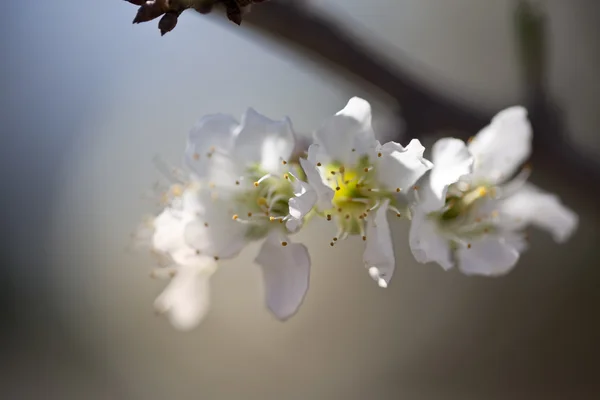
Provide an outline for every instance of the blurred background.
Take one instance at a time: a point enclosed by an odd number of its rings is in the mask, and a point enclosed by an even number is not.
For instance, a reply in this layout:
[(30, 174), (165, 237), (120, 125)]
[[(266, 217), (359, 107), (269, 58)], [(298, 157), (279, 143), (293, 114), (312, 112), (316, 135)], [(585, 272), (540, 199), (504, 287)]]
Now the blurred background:
[[(251, 24), (233, 25), (218, 14), (204, 17), (187, 10), (174, 31), (161, 38), (155, 23), (131, 25), (136, 8), (124, 1), (24, 1), (4, 3), (1, 32), (0, 155), (2, 230), (0, 280), (0, 399), (399, 399), (476, 399), (599, 398), (600, 300), (598, 181), (534, 167), (533, 182), (557, 194), (580, 215), (580, 228), (568, 244), (558, 247), (547, 234), (532, 231), (530, 248), (512, 273), (501, 279), (472, 278), (414, 262), (407, 243), (408, 224), (394, 224), (397, 264), (396, 276), (388, 290), (380, 290), (366, 274), (361, 261), (362, 247), (350, 240), (330, 249), (330, 227), (316, 223), (299, 235), (311, 251), (313, 262), (310, 291), (300, 312), (286, 324), (279, 323), (264, 309), (260, 271), (252, 262), (258, 248), (248, 247), (240, 258), (224, 263), (213, 279), (213, 308), (202, 326), (190, 333), (177, 333), (163, 317), (155, 317), (151, 303), (165, 285), (148, 277), (153, 264), (147, 254), (128, 251), (130, 235), (151, 205), (142, 198), (159, 176), (151, 161), (155, 154), (174, 164), (179, 163), (187, 131), (203, 113), (224, 112), (239, 116), (249, 105), (274, 119), (289, 115), (298, 131), (308, 133), (357, 94), (373, 102), (378, 133), (405, 143), (410, 139), (388, 94), (363, 80), (351, 78), (254, 30)], [(313, 0), (303, 2), (350, 32), (354, 38), (419, 83), (457, 103), (491, 115), (505, 106), (522, 103), (525, 95), (516, 54), (513, 21), (515, 0)], [(600, 55), (600, 4), (595, 0), (538, 0), (548, 15), (549, 42), (548, 89), (564, 114), (569, 147), (596, 159), (600, 153), (599, 83)], [(437, 132), (421, 139), (431, 145)]]

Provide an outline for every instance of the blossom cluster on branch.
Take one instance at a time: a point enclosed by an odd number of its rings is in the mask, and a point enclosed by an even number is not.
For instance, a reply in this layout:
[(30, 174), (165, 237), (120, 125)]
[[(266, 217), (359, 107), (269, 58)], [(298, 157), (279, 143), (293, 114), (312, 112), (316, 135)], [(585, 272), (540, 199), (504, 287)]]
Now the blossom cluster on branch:
[(424, 157), (425, 148), (415, 138), (405, 147), (394, 141), (380, 144), (371, 126), (371, 105), (363, 99), (353, 97), (345, 107), (315, 130), (307, 152), (298, 152), (299, 141), (289, 119), (272, 120), (249, 108), (239, 122), (230, 115), (215, 114), (202, 117), (189, 133), (183, 170), (166, 170), (171, 185), (162, 192), (163, 208), (158, 215), (149, 219), (138, 232), (137, 238), (147, 244), (163, 263), (152, 274), (172, 280), (155, 302), (157, 311), (167, 314), (174, 326), (180, 329), (191, 329), (201, 321), (209, 308), (209, 282), (221, 259), (235, 258), (249, 242), (262, 242), (255, 262), (262, 270), (267, 308), (280, 320), (286, 320), (297, 312), (308, 290), (311, 260), (306, 246), (291, 239), (312, 218), (322, 218), (332, 224), (331, 246), (344, 239), (355, 237), (364, 244), (363, 263), (371, 278), (383, 289), (391, 283), (396, 263), (389, 223), (395, 221), (410, 221), (410, 249), (419, 263), (435, 262), (446, 270), (455, 267), (469, 275), (501, 276), (512, 269), (527, 246), (524, 228), (534, 225), (549, 231), (557, 242), (564, 242), (577, 227), (578, 216), (562, 205), (557, 197), (527, 183), (529, 169), (524, 165), (531, 152), (532, 131), (525, 108), (517, 106), (502, 111), (468, 143), (454, 138), (442, 138), (432, 146), (431, 161)]

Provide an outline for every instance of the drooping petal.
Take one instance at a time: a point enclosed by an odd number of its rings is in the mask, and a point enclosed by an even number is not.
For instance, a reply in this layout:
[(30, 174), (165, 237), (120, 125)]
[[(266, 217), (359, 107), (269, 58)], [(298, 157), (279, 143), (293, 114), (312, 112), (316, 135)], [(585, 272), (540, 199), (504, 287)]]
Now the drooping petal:
[(374, 216), (369, 216), (367, 221), (366, 236), (366, 246), (363, 255), (363, 261), (371, 277), (377, 282), (380, 287), (385, 288), (389, 285), (395, 269), (395, 258), (392, 238), (387, 219), (387, 215), (389, 200), (385, 200), (376, 211)]
[(296, 243), (289, 243), (288, 239), (280, 236), (277, 232), (272, 232), (265, 240), (255, 261), (261, 267), (263, 274), (267, 308), (280, 320), (286, 320), (296, 313), (303, 301), (309, 285), (310, 271), (310, 257), (307, 249), (304, 245)]
[(204, 257), (201, 262), (189, 265), (181, 265), (177, 267), (175, 275), (169, 284), (155, 301), (154, 305), (156, 310), (161, 313), (166, 313), (170, 321), (175, 328), (183, 331), (187, 331), (196, 327), (202, 320), (208, 312), (210, 305), (210, 278), (217, 268), (217, 264), (210, 258)]
[(511, 196), (499, 202), (499, 210), (502, 216), (501, 221), (502, 225), (514, 229), (521, 229), (530, 224), (534, 225), (550, 232), (556, 242), (562, 243), (569, 239), (578, 226), (578, 216), (571, 210), (562, 205), (558, 196), (544, 192), (538, 188), (531, 184), (524, 184), (518, 191)]
[(443, 236), (439, 231), (435, 221), (430, 220), (425, 212), (417, 208), (413, 214), (409, 236), (409, 242), (412, 253), (416, 260), (420, 263), (437, 262), (444, 270), (448, 270), (454, 266), (451, 249), (448, 239)]
[(236, 256), (247, 243), (246, 233), (247, 231), (247, 225), (233, 219), (233, 214), (230, 209), (231, 203), (226, 199), (215, 198), (212, 193), (206, 190), (198, 191), (198, 201), (204, 205), (204, 212), (194, 216), (193, 220), (186, 225), (184, 233), (185, 242), (198, 253), (202, 255), (220, 258), (230, 258)]
[(240, 165), (247, 165), (260, 164), (263, 169), (267, 172), (276, 173), (281, 169), (282, 160), (288, 161), (292, 155), (295, 147), (295, 137), (292, 127), (291, 122), (288, 118), (278, 121), (272, 120), (260, 114), (250, 107), (243, 116), (235, 143), (235, 149), (234, 156)]
[(487, 235), (464, 246), (460, 246), (456, 251), (459, 269), (465, 274), (470, 275), (499, 276), (508, 273), (516, 264), (520, 255), (516, 248), (510, 245), (503, 237), (494, 235)]
[(531, 153), (532, 129), (527, 117), (527, 110), (519, 105), (503, 110), (492, 119), (491, 123), (480, 131), (469, 144), (468, 148), (475, 158), (473, 179), (485, 181), (494, 184), (511, 177), (522, 164), (527, 160)]
[(197, 179), (202, 179), (208, 175), (212, 154), (217, 149), (221, 152), (229, 153), (232, 149), (238, 123), (232, 116), (221, 114), (212, 114), (203, 117), (196, 123), (189, 133), (187, 145), (185, 153), (185, 163), (191, 170)]
[(346, 106), (327, 121), (314, 133), (314, 141), (321, 146), (324, 152), (329, 158), (327, 162), (335, 161), (344, 164), (352, 164), (359, 156), (367, 154), (375, 147), (375, 135), (371, 125), (372, 116), (370, 104), (366, 100), (356, 97), (350, 99)]
[(388, 189), (393, 190), (399, 189), (405, 191), (415, 184), (418, 179), (426, 172), (432, 168), (433, 164), (424, 158), (423, 155), (425, 149), (417, 139), (413, 139), (406, 148), (395, 142), (389, 142), (380, 147), (377, 154), (379, 162), (377, 169), (379, 179)]
[(309, 147), (308, 154), (308, 159), (301, 158), (300, 163), (307, 177), (308, 182), (316, 193), (317, 197), (317, 203), (316, 205), (319, 210), (325, 210), (331, 208), (334, 195), (334, 191), (324, 183), (320, 173), (317, 169), (316, 162), (314, 159), (314, 154), (319, 151), (319, 145), (314, 144)]
[(462, 177), (472, 172), (473, 164), (473, 158), (467, 148), (466, 144), (461, 140), (453, 138), (444, 138), (437, 141), (432, 148), (432, 155), (433, 167), (428, 177), (424, 182), (419, 192), (420, 197), (419, 201), (419, 205), (425, 212), (432, 212), (440, 209), (445, 205), (447, 189), (450, 185), (455, 183)]

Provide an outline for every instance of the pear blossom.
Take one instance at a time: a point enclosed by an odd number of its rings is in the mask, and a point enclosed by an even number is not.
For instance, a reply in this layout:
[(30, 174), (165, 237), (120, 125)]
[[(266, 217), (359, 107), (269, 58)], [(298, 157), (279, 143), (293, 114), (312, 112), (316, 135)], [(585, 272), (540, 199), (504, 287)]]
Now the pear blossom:
[(562, 205), (559, 199), (526, 182), (529, 174), (528, 168), (519, 169), (531, 153), (532, 132), (525, 109), (517, 106), (502, 111), (467, 144), (455, 138), (444, 138), (435, 143), (432, 149), (433, 168), (424, 178), (416, 194), (418, 202), (414, 208), (409, 240), (413, 255), (420, 263), (435, 262), (447, 270), (457, 265), (464, 274), (494, 276), (505, 274), (516, 265), (521, 253), (527, 246), (523, 230), (529, 225), (534, 225), (551, 232), (557, 242), (565, 242), (577, 227), (578, 221), (577, 215)]
[(155, 303), (157, 309), (168, 314), (174, 326), (187, 330), (198, 324), (207, 312), (209, 301), (209, 278), (216, 271), (218, 260), (235, 257), (251, 241), (264, 240), (255, 262), (262, 268), (268, 309), (279, 319), (284, 320), (295, 314), (303, 300), (309, 284), (310, 258), (305, 245), (290, 242), (289, 235), (299, 229), (308, 210), (304, 204), (308, 185), (299, 180), (299, 167), (288, 161), (295, 149), (295, 137), (289, 120), (273, 121), (251, 109), (247, 110), (240, 123), (230, 116), (221, 114), (208, 115), (200, 119), (189, 134), (184, 160), (189, 172), (161, 168), (173, 183), (163, 195), (165, 209), (149, 223), (151, 246), (154, 253), (172, 260), (166, 267), (154, 271), (155, 276), (172, 277), (172, 281)]
[(313, 203), (317, 212), (337, 225), (337, 233), (330, 245), (350, 235), (359, 235), (367, 244), (362, 258), (372, 278), (382, 287), (386, 287), (391, 280), (395, 267), (395, 259), (387, 215), (390, 211), (397, 217), (403, 216), (406, 205), (403, 196), (432, 165), (423, 156), (424, 148), (418, 140), (412, 140), (406, 148), (395, 142), (389, 142), (382, 145), (376, 140), (371, 123), (371, 105), (366, 101), (354, 96), (345, 107), (314, 132), (314, 142), (309, 148), (307, 157), (300, 160), (310, 187), (297, 201), (306, 198), (306, 203)]

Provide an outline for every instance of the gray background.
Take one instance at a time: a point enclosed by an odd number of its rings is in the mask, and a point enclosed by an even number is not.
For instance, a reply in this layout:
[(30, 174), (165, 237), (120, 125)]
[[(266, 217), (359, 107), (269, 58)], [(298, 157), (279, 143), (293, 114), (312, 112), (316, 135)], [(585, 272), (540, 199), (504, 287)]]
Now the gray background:
[[(388, 290), (377, 289), (362, 267), (360, 245), (350, 240), (331, 250), (332, 227), (317, 222), (301, 234), (313, 254), (312, 286), (301, 312), (286, 324), (277, 323), (264, 309), (259, 269), (252, 264), (257, 248), (247, 248), (239, 259), (223, 263), (213, 280), (214, 301), (211, 313), (201, 327), (188, 335), (175, 332), (164, 318), (153, 316), (152, 302), (164, 283), (149, 279), (150, 257), (128, 251), (129, 235), (150, 205), (141, 198), (159, 175), (150, 162), (154, 154), (178, 164), (187, 130), (201, 114), (222, 111), (239, 116), (248, 105), (273, 118), (289, 115), (300, 132), (308, 132), (355, 94), (372, 100), (381, 125), (388, 123), (384, 97), (364, 89), (309, 60), (217, 18), (204, 18), (186, 12), (175, 31), (161, 39), (155, 24), (131, 26), (135, 8), (122, 1), (23, 1), (4, 4), (1, 37), (0, 154), (2, 227), (0, 398), (113, 399), (434, 399), (593, 398), (598, 389), (599, 285), (597, 238), (600, 225), (595, 181), (584, 188), (534, 169), (533, 181), (556, 193), (581, 216), (581, 228), (567, 245), (557, 247), (547, 235), (534, 231), (531, 248), (514, 272), (502, 279), (471, 278), (414, 262), (407, 245), (407, 224), (394, 224), (398, 270)], [(491, 111), (520, 102), (521, 93), (510, 27), (512, 0), (311, 0), (312, 5), (339, 17), (356, 35), (439, 90)], [(598, 95), (600, 8), (595, 0), (547, 0), (552, 36), (551, 88), (566, 110), (574, 147), (600, 154)]]

